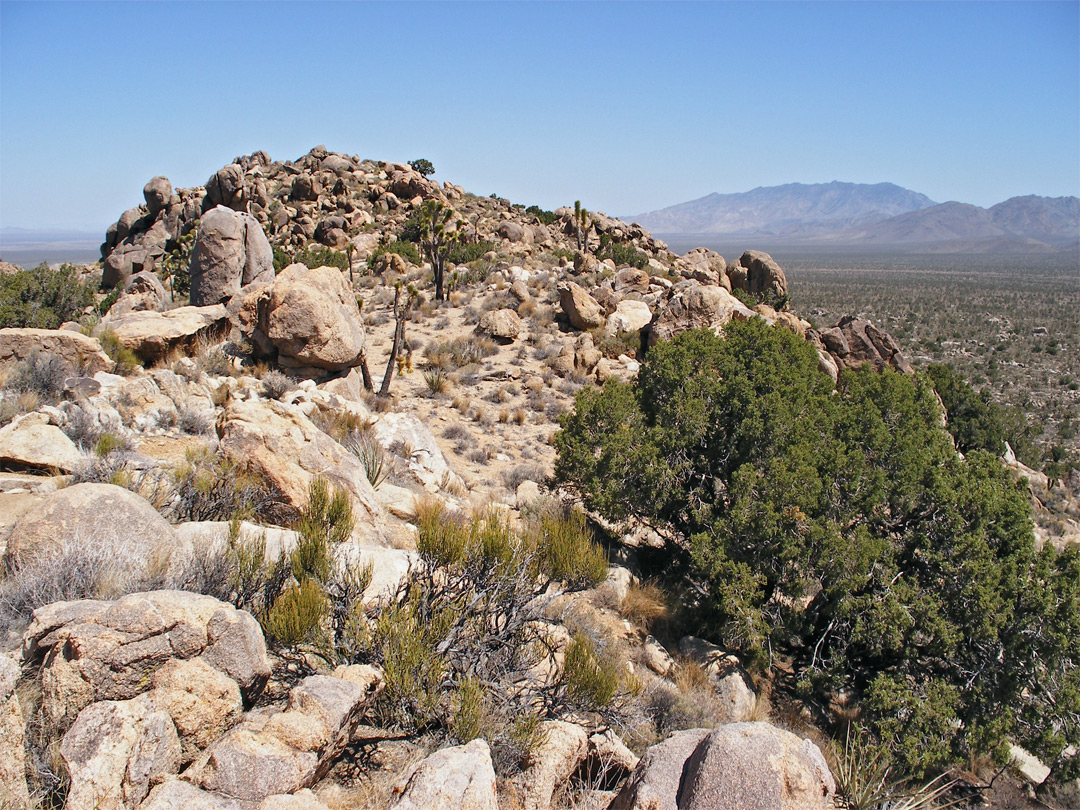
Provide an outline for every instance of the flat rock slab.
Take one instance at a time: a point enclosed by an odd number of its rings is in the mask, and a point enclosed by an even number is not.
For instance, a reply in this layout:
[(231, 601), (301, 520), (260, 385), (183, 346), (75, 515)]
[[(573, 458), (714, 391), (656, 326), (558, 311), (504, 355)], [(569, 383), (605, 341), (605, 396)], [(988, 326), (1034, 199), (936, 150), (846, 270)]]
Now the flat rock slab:
[(182, 307), (165, 312), (143, 311), (131, 312), (115, 317), (106, 317), (94, 331), (99, 335), (107, 329), (115, 332), (120, 343), (137, 354), (144, 362), (153, 362), (163, 357), (176, 346), (188, 346), (201, 336), (217, 334), (224, 329), (227, 322), (227, 313), (224, 305), (218, 304), (212, 306), (198, 307), (192, 306)]

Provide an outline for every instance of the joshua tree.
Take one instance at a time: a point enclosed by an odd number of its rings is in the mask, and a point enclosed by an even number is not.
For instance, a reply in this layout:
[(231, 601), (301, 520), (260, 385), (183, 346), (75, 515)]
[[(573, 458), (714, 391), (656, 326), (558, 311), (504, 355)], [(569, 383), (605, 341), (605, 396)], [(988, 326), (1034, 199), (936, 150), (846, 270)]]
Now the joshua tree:
[(424, 203), (419, 212), (421, 245), (432, 265), (434, 277), (435, 300), (444, 300), (444, 274), (446, 262), (451, 246), (460, 241), (463, 233), (463, 221), (452, 222), (455, 212), (441, 201), (429, 200)]
[(588, 248), (588, 232), (590, 225), (589, 214), (587, 210), (581, 206), (580, 201), (575, 201), (574, 206), (574, 221), (576, 230), (577, 248), (580, 251), (587, 252)]
[[(405, 343), (405, 325), (409, 314), (418, 297), (417, 289), (411, 285), (405, 286), (400, 281), (395, 284), (395, 297), (393, 307), (395, 322), (395, 332), (390, 354), (378, 396), (383, 397), (388, 396), (395, 365), (402, 348)], [(405, 301), (401, 301), (403, 291), (405, 295)]]

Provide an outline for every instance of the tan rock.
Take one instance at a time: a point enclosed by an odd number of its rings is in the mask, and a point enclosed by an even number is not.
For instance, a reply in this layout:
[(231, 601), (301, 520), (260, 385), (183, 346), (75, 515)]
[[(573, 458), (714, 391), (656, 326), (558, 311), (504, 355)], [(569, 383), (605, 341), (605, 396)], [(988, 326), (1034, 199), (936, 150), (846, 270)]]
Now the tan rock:
[(298, 263), (289, 266), (275, 279), (264, 310), (260, 312), (259, 327), (283, 358), (290, 360), (293, 364), (338, 371), (359, 365), (365, 346), (365, 334), (357, 302), (340, 269), (329, 267), (310, 268)]
[(219, 452), (252, 467), (269, 481), (292, 507), (299, 510), (307, 504), (310, 484), (315, 477), (321, 476), (348, 492), (357, 524), (353, 535), (358, 539), (382, 543), (384, 528), (383, 512), (359, 459), (314, 425), (299, 407), (276, 401), (254, 400), (233, 400), (224, 410), (218, 420)]
[(76, 446), (61, 429), (48, 423), (47, 417), (35, 412), (18, 417), (0, 429), (0, 464), (22, 468), (50, 470), (66, 473), (72, 472), (83, 462), (83, 456)]
[(589, 293), (577, 284), (571, 281), (564, 281), (559, 284), (557, 289), (560, 297), (560, 304), (570, 323), (576, 330), (587, 331), (603, 327), (606, 321), (606, 314), (604, 310)]
[(183, 778), (199, 787), (244, 801), (257, 802), (278, 794), (290, 794), (312, 785), (325, 774), (349, 739), (363, 709), (376, 692), (340, 678), (319, 675), (306, 678), (292, 690), (287, 708), (283, 712), (271, 709), (253, 711), (193, 763), (184, 773)]
[(190, 347), (201, 337), (211, 337), (220, 334), (228, 323), (225, 305), (217, 304), (212, 306), (198, 307), (194, 306), (182, 307), (165, 312), (145, 311), (131, 312), (114, 317), (106, 316), (95, 329), (95, 334), (99, 335), (107, 329), (115, 332), (120, 343), (137, 354), (144, 362), (151, 363), (161, 359), (175, 347)]
[(510, 309), (499, 309), (484, 314), (476, 328), (477, 334), (486, 335), (504, 342), (511, 342), (517, 339), (521, 331), (521, 320), (515, 311)]
[(114, 363), (103, 351), (97, 339), (73, 331), (24, 328), (0, 328), (0, 367), (26, 360), (35, 353), (49, 354), (62, 358), (70, 364), (73, 370), (80, 370), (87, 375), (92, 375), (100, 371), (111, 371)]
[(181, 760), (186, 763), (225, 733), (239, 718), (244, 708), (238, 684), (222, 672), (210, 666), (201, 657), (185, 660), (175, 659), (168, 661), (152, 675), (153, 694), (156, 705), (168, 714), (176, 727), (182, 746)]
[(695, 284), (673, 296), (655, 315), (650, 333), (650, 345), (662, 339), (670, 339), (681, 332), (698, 328), (707, 328), (718, 334), (731, 319), (746, 320), (758, 316), (730, 293), (718, 286), (707, 286)]
[(392, 806), (396, 810), (443, 810), (448, 807), (457, 810), (497, 810), (495, 775), (487, 743), (479, 738), (465, 745), (446, 748), (435, 752), (422, 761), (409, 779), (400, 797)]
[(0, 654), (0, 806), (14, 810), (28, 810), (30, 803), (26, 779), (25, 721), (19, 700), (14, 690), (20, 675), (19, 668), (8, 655)]
[(258, 695), (271, 672), (261, 629), (251, 615), (208, 596), (178, 590), (130, 594), (114, 602), (89, 600), (55, 603), (36, 610), (22, 642), (24, 662), (41, 662), (42, 703), (51, 725), (65, 729), (84, 707), (99, 700), (128, 700), (152, 688), (153, 673), (171, 660), (199, 657), (238, 683), (242, 695), (250, 702)]
[(131, 700), (97, 702), (83, 709), (69, 731), (64, 736), (60, 751), (70, 782), (65, 807), (71, 810), (128, 810), (137, 806), (156, 783), (179, 770), (181, 745), (169, 715), (158, 707), (150, 695), (142, 695)]
[(635, 332), (641, 330), (652, 321), (653, 314), (648, 305), (642, 301), (630, 300), (623, 300), (618, 303), (615, 311), (607, 317), (604, 330), (607, 335), (616, 335), (620, 333)]
[(813, 743), (766, 723), (733, 723), (715, 729), (701, 742), (686, 762), (678, 797), (678, 810), (744, 810), (748, 807), (775, 808), (779, 810), (832, 810), (835, 783), (821, 752)]
[(588, 734), (579, 726), (565, 721), (551, 720), (540, 724), (544, 742), (531, 754), (531, 764), (521, 777), (525, 789), (524, 810), (549, 810), (556, 790), (566, 782), (584, 760), (588, 750)]
[(434, 436), (424, 423), (413, 414), (397, 413), (387, 413), (382, 415), (373, 427), (373, 434), (386, 452), (399, 452), (402, 447), (409, 450), (408, 468), (418, 482), (433, 491), (440, 489), (455, 491), (464, 488), (464, 483), (450, 467)]

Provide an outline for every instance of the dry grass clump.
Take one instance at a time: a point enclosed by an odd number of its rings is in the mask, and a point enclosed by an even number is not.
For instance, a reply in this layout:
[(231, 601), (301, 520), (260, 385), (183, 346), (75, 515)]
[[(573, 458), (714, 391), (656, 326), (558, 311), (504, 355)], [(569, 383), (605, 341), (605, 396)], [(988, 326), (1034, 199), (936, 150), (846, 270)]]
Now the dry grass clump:
[(657, 621), (667, 617), (669, 612), (667, 597), (657, 584), (651, 582), (632, 584), (618, 606), (618, 613), (637, 627), (647, 630)]
[(370, 430), (373, 423), (365, 415), (342, 409), (320, 409), (311, 415), (312, 422), (324, 432), (336, 441), (343, 442), (353, 433), (364, 433)]
[(280, 400), (287, 394), (295, 389), (296, 385), (295, 381), (287, 375), (277, 370), (270, 370), (261, 376), (261, 389), (263, 396), (269, 399)]
[(25, 360), (19, 363), (4, 383), (4, 389), (14, 394), (33, 394), (41, 404), (56, 404), (64, 397), (64, 381), (75, 373), (74, 368), (63, 358), (44, 352), (34, 352)]
[(498, 351), (498, 346), (491, 338), (474, 335), (470, 335), (436, 343), (429, 344), (424, 350), (426, 364), (430, 368), (438, 368), (450, 370), (476, 364)]

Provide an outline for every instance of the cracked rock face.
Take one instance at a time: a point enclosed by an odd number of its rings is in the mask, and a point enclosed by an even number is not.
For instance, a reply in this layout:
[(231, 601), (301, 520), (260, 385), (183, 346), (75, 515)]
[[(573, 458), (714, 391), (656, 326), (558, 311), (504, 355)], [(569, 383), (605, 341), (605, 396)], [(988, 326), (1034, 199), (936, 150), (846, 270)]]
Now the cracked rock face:
[(234, 680), (248, 703), (259, 694), (271, 671), (261, 630), (254, 617), (210, 596), (178, 591), (159, 591), (128, 595), (114, 602), (88, 600), (56, 603), (36, 610), (23, 642), (24, 661), (41, 663), (42, 702), (48, 719), (57, 728), (68, 728), (82, 709), (94, 702), (105, 700), (129, 700), (150, 689), (155, 671), (175, 659), (186, 660), (200, 655), (205, 663)]

